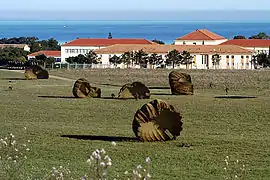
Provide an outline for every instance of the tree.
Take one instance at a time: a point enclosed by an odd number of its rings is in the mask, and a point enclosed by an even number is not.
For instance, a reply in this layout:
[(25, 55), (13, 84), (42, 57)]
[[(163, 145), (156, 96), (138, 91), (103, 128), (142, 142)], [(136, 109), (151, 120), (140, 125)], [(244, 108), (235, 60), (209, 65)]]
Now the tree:
[(47, 59), (46, 55), (42, 54), (38, 54), (40, 55), (35, 56), (35, 58), (38, 63), (39, 64), (43, 64), (44, 68), (46, 67), (46, 61)]
[(180, 63), (182, 59), (181, 53), (175, 49), (169, 52), (168, 53), (166, 56), (166, 65), (171, 64), (172, 64), (174, 70), (175, 64), (180, 64)]
[(221, 56), (219, 54), (215, 54), (213, 55), (212, 56), (212, 63), (214, 67), (215, 65), (215, 70), (216, 68), (216, 66), (219, 65), (220, 59), (221, 61)]
[(253, 65), (257, 67), (255, 68), (256, 70), (258, 65), (259, 65), (263, 67), (266, 67), (270, 66), (270, 55), (268, 55), (265, 53), (260, 53), (256, 55), (253, 55), (252, 62), (253, 63), (255, 64)]
[(236, 37), (235, 35), (233, 39), (246, 39), (246, 37), (241, 35), (237, 35)]
[(182, 58), (180, 63), (186, 65), (186, 69), (188, 69), (188, 65), (193, 63), (193, 56), (191, 56), (191, 54), (187, 51), (183, 51), (182, 55), (181, 53)]
[(121, 63), (121, 61), (120, 57), (119, 57), (115, 55), (113, 57), (109, 58), (109, 62), (111, 63), (116, 67), (118, 66), (116, 65)]
[(30, 53), (23, 50), (23, 49), (11, 47), (6, 47), (8, 48), (0, 48), (0, 64), (2, 65), (6, 65), (7, 63), (12, 61), (17, 62), (21, 62), (26, 60), (27, 54), (29, 54)]
[(121, 62), (123, 62), (126, 66), (127, 64), (127, 69), (128, 67), (132, 62), (133, 65), (134, 53), (132, 52), (124, 52), (126, 53), (122, 54), (120, 58)]
[(166, 44), (164, 42), (160, 40), (155, 39), (151, 41), (154, 42), (158, 44)]
[(68, 57), (67, 59), (66, 57), (66, 62), (71, 63), (69, 64), (77, 63), (77, 61), (76, 57)]
[(254, 36), (249, 37), (249, 39), (270, 39), (270, 35), (269, 37), (266, 33), (263, 32), (261, 32), (256, 35), (252, 35)]
[(148, 62), (147, 63), (148, 58), (148, 54), (141, 49), (141, 50), (135, 52), (134, 54), (134, 58), (135, 64), (139, 65), (138, 64), (142, 66), (146, 66)]
[(162, 56), (160, 55), (156, 55), (158, 54), (155, 53), (151, 54), (148, 58), (148, 62), (151, 66), (152, 68), (152, 65), (158, 65), (162, 63)]
[(51, 65), (55, 63), (56, 59), (53, 57), (49, 57), (46, 59), (46, 63)]
[(85, 55), (86, 59), (86, 62), (85, 63), (92, 64), (95, 63), (93, 64), (98, 64), (98, 59), (99, 61), (97, 54), (92, 50), (91, 50)]

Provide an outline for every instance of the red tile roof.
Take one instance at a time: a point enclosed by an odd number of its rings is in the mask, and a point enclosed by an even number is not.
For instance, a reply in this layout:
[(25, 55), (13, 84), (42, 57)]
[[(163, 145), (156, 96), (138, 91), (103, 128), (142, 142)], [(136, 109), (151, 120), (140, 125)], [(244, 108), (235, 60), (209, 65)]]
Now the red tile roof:
[(80, 38), (75, 40), (74, 40), (68, 43), (61, 45), (64, 46), (108, 46), (118, 44), (152, 44), (154, 43), (150, 41), (145, 39), (122, 39), (114, 38), (110, 39), (102, 38)]
[(244, 47), (270, 47), (270, 40), (258, 39), (232, 39), (234, 40), (229, 40), (221, 44), (224, 45), (236, 45)]
[(45, 51), (41, 51), (30, 54), (27, 56), (35, 57), (35, 56), (43, 54), (48, 57), (61, 57), (61, 51), (57, 51), (49, 50), (48, 51), (44, 50)]
[(177, 40), (219, 40), (226, 39), (226, 38), (216, 34), (210, 31), (205, 29), (202, 29), (198, 30), (197, 28), (197, 30), (183, 36), (176, 39)]

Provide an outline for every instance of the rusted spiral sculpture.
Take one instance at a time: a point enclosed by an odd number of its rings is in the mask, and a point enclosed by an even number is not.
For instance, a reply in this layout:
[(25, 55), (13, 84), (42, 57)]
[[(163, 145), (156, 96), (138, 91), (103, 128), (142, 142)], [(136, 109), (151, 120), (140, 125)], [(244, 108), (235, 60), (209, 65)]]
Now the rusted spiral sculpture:
[(32, 65), (28, 67), (26, 67), (25, 72), (24, 74), (26, 79), (28, 80), (35, 79), (47, 79), (49, 78), (49, 74), (48, 71), (37, 65)]
[(72, 89), (73, 95), (77, 98), (84, 98), (88, 97), (99, 98), (101, 97), (101, 89), (96, 87), (92, 87), (89, 82), (85, 79), (84, 78), (80, 78), (74, 83), (73, 90)]
[(119, 99), (130, 99), (134, 98), (139, 99), (149, 99), (150, 97), (150, 92), (149, 88), (144, 85), (143, 83), (139, 82), (134, 82), (131, 84), (126, 84), (121, 88), (119, 93), (118, 96)]
[(135, 114), (132, 126), (133, 131), (136, 137), (142, 141), (164, 141), (176, 139), (177, 136), (179, 136), (182, 129), (182, 120), (181, 122), (182, 117), (179, 112), (175, 111), (174, 107), (166, 102), (162, 100), (154, 100), (142, 106)]
[(193, 95), (194, 91), (193, 89), (193, 85), (191, 80), (191, 76), (189, 74), (177, 72), (176, 71), (172, 71), (169, 75), (169, 81), (171, 89), (172, 94), (175, 95)]

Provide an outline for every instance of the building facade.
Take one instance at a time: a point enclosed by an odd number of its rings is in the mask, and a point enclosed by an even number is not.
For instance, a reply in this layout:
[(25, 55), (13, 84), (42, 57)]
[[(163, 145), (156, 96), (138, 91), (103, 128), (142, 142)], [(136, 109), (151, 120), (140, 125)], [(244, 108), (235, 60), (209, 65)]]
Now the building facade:
[(228, 40), (226, 38), (216, 34), (212, 32), (205, 29), (197, 29), (197, 30), (183, 36), (176, 39), (174, 42), (175, 45), (218, 45)]
[(255, 54), (261, 53), (270, 54), (270, 40), (260, 39), (232, 39), (234, 40), (229, 40), (221, 44), (224, 45), (237, 45), (243, 47), (247, 49), (252, 50), (256, 53)]
[[(186, 65), (179, 65), (174, 68), (189, 69), (253, 69), (253, 66), (250, 61), (252, 57), (253, 51), (245, 49), (239, 46), (231, 45), (196, 45), (198, 46), (190, 45), (114, 45), (109, 47), (100, 49), (94, 51), (101, 57), (102, 64), (106, 67), (114, 67), (108, 60), (115, 55), (119, 57), (124, 53), (129, 51), (130, 52), (134, 52), (142, 50), (150, 55), (154, 53), (161, 55), (163, 60), (163, 64), (165, 64), (166, 58), (167, 53), (173, 50), (176, 50), (180, 52), (186, 51), (190, 53), (193, 57), (193, 63)], [(213, 64), (213, 55), (217, 54), (220, 56), (220, 60), (218, 64)], [(116, 67), (124, 68), (127, 66), (121, 64)], [(173, 68), (170, 64), (167, 68)], [(154, 69), (159, 66), (153, 66)]]
[(152, 44), (154, 43), (150, 41), (145, 39), (125, 39), (107, 38), (109, 39), (101, 38), (84, 38), (80, 39), (77, 39), (68, 43), (62, 45), (61, 48), (61, 55), (62, 63), (66, 63), (66, 58), (70, 57), (74, 57), (79, 55), (80, 54), (86, 55), (89, 51), (94, 50), (95, 50), (111, 46), (111, 45), (120, 44), (142, 44), (140, 45), (147, 44)]
[(44, 55), (48, 58), (49, 57), (51, 57), (55, 58), (56, 62), (55, 60), (56, 63), (61, 63), (61, 51), (55, 51), (49, 50), (51, 51), (41, 51), (37, 52), (27, 55), (28, 59), (29, 60), (34, 59), (36, 56), (44, 54), (42, 55)]
[(6, 48), (10, 47), (23, 49), (25, 51), (30, 52), (30, 47), (26, 44), (0, 44), (0, 48)]

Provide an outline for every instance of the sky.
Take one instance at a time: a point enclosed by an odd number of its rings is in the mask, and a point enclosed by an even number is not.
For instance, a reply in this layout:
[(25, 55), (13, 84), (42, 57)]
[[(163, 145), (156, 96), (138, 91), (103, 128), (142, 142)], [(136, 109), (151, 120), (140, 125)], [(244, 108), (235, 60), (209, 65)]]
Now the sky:
[[(92, 20), (127, 20), (131, 19), (146, 20), (166, 20), (170, 19), (175, 20), (186, 20), (182, 16), (186, 13), (188, 13), (190, 19), (210, 18), (207, 16), (215, 16), (211, 19), (220, 18), (232, 18), (236, 16), (239, 18), (251, 18), (255, 19), (262, 18), (270, 20), (270, 0), (192, 0), (94, 0), (47, 0), (43, 1), (35, 0), (6, 0), (1, 2), (0, 11), (0, 20), (10, 19), (17, 20), (25, 19), (42, 20), (59, 20), (63, 19), (78, 20), (83, 20), (87, 19)], [(253, 13), (251, 14), (242, 14), (238, 12), (246, 12), (248, 11)], [(206, 12), (211, 14), (201, 14), (195, 12)], [(225, 13), (227, 12), (234, 12), (232, 13)], [(247, 15), (249, 17), (243, 17)]]

